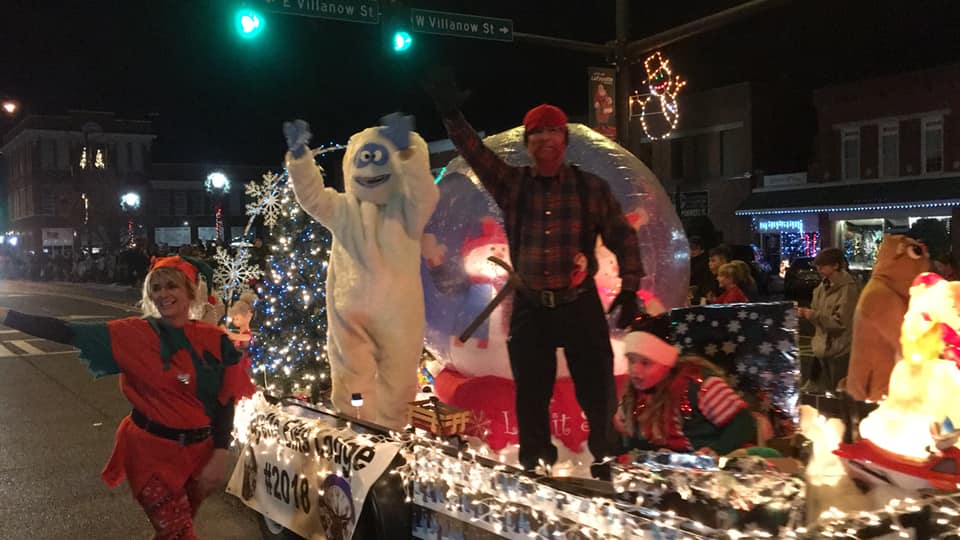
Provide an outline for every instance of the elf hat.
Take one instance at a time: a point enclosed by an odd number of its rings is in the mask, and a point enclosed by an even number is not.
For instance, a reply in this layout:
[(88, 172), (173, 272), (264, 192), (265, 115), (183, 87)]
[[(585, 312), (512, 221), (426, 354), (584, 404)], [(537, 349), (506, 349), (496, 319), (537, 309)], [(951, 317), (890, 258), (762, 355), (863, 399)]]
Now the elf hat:
[(181, 271), (193, 285), (198, 285), (198, 277), (202, 277), (207, 284), (208, 290), (211, 290), (213, 286), (213, 270), (207, 263), (195, 258), (176, 255), (165, 257), (152, 257), (149, 272), (159, 268), (171, 268)]
[(678, 351), (670, 342), (670, 334), (671, 322), (665, 314), (656, 317), (647, 315), (637, 319), (631, 326), (631, 330), (624, 338), (625, 353), (635, 353), (667, 367), (674, 367), (678, 356)]

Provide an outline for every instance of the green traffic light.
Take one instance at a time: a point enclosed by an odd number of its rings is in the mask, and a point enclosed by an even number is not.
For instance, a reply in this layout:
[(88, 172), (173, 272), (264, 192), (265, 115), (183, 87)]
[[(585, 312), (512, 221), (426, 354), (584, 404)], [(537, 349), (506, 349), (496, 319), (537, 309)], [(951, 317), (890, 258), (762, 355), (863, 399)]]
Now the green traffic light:
[(402, 53), (408, 51), (412, 46), (413, 41), (411, 35), (405, 31), (396, 31), (393, 35), (393, 52)]
[(254, 10), (246, 8), (237, 11), (234, 18), (237, 32), (243, 39), (250, 39), (255, 37), (261, 33), (265, 25), (265, 21), (261, 14)]

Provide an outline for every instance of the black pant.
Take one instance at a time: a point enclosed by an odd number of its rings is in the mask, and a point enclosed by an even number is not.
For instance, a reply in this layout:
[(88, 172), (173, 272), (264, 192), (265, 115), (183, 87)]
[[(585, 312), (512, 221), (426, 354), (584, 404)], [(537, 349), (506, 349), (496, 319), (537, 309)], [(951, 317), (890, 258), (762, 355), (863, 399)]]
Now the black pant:
[(563, 347), (575, 388), (576, 397), (587, 418), (590, 430), (588, 445), (596, 461), (613, 454), (616, 438), (612, 421), (616, 406), (616, 391), (613, 373), (613, 355), (604, 311), (595, 287), (583, 291), (573, 302), (552, 308), (542, 307), (523, 293), (516, 295), (510, 326), (508, 345), (511, 366), (516, 388), (516, 409), (519, 433), (519, 462), (526, 468), (534, 468), (540, 460), (552, 465), (557, 459), (557, 449), (551, 442), (549, 408), (556, 376), (556, 348)]

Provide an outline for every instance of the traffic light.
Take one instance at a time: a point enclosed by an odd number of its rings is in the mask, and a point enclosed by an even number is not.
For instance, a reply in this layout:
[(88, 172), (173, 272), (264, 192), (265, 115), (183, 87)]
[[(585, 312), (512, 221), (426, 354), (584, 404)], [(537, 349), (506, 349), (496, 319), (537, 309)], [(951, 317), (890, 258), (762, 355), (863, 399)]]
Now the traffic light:
[(411, 51), (414, 45), (413, 34), (410, 23), (410, 11), (398, 2), (393, 2), (389, 5), (381, 5), (381, 29), (387, 52), (393, 55), (403, 55)]
[(252, 39), (259, 35), (262, 31), (265, 24), (265, 20), (261, 13), (253, 9), (247, 8), (239, 8), (234, 15), (234, 22), (235, 28), (239, 36), (244, 39)]
[(393, 51), (397, 53), (403, 53), (409, 50), (413, 44), (413, 39), (410, 33), (404, 30), (394, 30), (392, 41)]

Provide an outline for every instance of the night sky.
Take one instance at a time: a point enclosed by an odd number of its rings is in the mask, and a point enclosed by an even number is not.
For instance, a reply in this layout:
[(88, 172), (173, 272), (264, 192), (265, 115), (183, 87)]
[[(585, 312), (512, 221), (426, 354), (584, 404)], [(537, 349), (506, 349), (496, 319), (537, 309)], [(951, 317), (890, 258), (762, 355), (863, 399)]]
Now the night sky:
[[(234, 34), (231, 15), (240, 2), (221, 0), (107, 0), (61, 1), (5, 0), (0, 17), (0, 94), (17, 96), (30, 112), (57, 114), (69, 109), (107, 110), (134, 117), (156, 112), (156, 161), (224, 161), (268, 165), (278, 162), (285, 147), (279, 130), (283, 120), (302, 117), (312, 124), (316, 142), (345, 142), (350, 134), (374, 124), (383, 114), (399, 109), (417, 115), (418, 130), (429, 140), (444, 137), (440, 121), (417, 81), (426, 65), (453, 66), (461, 86), (473, 91), (464, 111), (475, 126), (490, 133), (518, 125), (525, 110), (543, 101), (556, 103), (573, 116), (585, 114), (587, 98), (586, 66), (606, 64), (601, 56), (559, 50), (522, 42), (508, 43), (415, 34), (415, 50), (403, 59), (386, 54), (379, 26), (266, 13), (268, 26), (257, 40), (245, 43)], [(805, 92), (830, 84), (960, 61), (960, 3), (953, 0), (795, 0), (719, 29), (662, 49), (694, 91), (744, 81), (773, 82)], [(455, 1), (409, 0), (408, 6), (514, 19), (514, 30), (600, 43), (614, 38), (614, 0), (546, 1), (510, 0)], [(729, 0), (632, 1), (631, 39), (640, 38), (739, 3)]]

